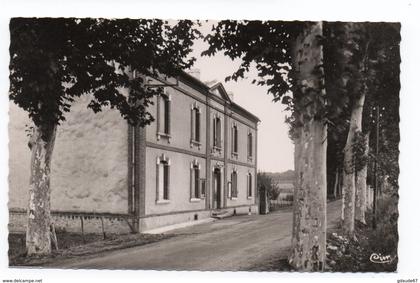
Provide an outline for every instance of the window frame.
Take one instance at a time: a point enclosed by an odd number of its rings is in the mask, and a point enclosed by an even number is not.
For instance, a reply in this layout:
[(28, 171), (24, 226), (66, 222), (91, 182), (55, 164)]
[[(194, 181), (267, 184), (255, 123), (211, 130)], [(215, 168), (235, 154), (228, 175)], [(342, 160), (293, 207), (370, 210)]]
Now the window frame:
[(247, 146), (248, 150), (247, 150), (248, 152), (247, 153), (248, 161), (252, 161), (253, 159), (253, 134), (250, 130), (248, 133), (247, 140)]
[(253, 178), (251, 172), (248, 172), (247, 177), (247, 199), (252, 199), (253, 197), (253, 190), (252, 192), (253, 184)]
[(171, 163), (169, 158), (164, 154), (161, 155), (161, 156), (157, 158), (156, 166), (156, 203), (159, 204), (169, 203), (170, 201), (170, 167)]
[(159, 141), (162, 137), (167, 139), (170, 143), (171, 133), (171, 107), (172, 109), (171, 93), (170, 95), (165, 87), (164, 94), (157, 96), (157, 101), (156, 105), (157, 109), (156, 122), (157, 140)]
[(231, 173), (231, 200), (236, 200), (238, 197), (238, 173), (236, 169), (233, 169)]
[(217, 113), (218, 114), (214, 115), (213, 122), (213, 148), (217, 150), (221, 151), (222, 147), (222, 120), (219, 114)]
[(239, 146), (239, 128), (236, 122), (233, 122), (232, 124), (231, 137), (231, 153), (232, 157), (234, 157), (238, 158)]
[(190, 144), (191, 148), (194, 146), (198, 146), (199, 150), (201, 147), (201, 142), (202, 138), (201, 133), (201, 107), (196, 103), (198, 102), (194, 102), (191, 106), (191, 123), (190, 128), (191, 126), (190, 132), (191, 130)]
[(205, 199), (206, 195), (206, 193), (207, 183), (205, 178), (201, 178), (200, 181), (200, 188), (201, 192), (200, 197), (201, 199)]
[(197, 159), (195, 159), (192, 163), (191, 161), (190, 170), (190, 202), (198, 202), (202, 200), (202, 179), (200, 178), (201, 172), (201, 163), (200, 165)]

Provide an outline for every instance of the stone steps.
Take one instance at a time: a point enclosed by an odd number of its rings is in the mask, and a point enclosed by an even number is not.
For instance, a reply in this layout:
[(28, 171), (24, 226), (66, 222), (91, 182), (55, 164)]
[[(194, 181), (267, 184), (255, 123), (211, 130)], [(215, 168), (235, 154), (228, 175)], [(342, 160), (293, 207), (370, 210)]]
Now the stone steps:
[(211, 212), (211, 216), (212, 218), (221, 219), (228, 217), (233, 216), (233, 212), (230, 212), (226, 210), (215, 210)]

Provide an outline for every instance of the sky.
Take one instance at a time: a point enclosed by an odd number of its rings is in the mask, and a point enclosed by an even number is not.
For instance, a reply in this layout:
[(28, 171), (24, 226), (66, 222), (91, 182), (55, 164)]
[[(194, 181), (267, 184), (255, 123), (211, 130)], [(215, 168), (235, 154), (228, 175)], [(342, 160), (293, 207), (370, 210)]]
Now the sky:
[[(287, 113), (284, 109), (285, 108), (280, 102), (274, 103), (272, 100), (272, 95), (267, 94), (267, 88), (264, 86), (258, 86), (250, 82), (257, 76), (257, 71), (253, 69), (242, 79), (225, 83), (224, 79), (235, 71), (241, 62), (238, 60), (233, 61), (219, 52), (214, 57), (201, 57), (201, 52), (207, 49), (207, 44), (202, 40), (196, 40), (194, 45), (192, 54), (197, 60), (192, 68), (199, 69), (200, 73), (200, 78), (203, 82), (215, 80), (223, 83), (226, 90), (233, 93), (235, 102), (260, 118), (261, 121), (258, 126), (258, 153), (257, 158), (258, 170), (270, 172), (283, 172), (294, 168), (294, 162), (293, 158), (294, 146), (288, 136), (288, 126), (285, 122), (285, 117)], [(212, 21), (203, 24), (201, 28), (202, 33), (210, 31), (212, 24), (217, 23)]]

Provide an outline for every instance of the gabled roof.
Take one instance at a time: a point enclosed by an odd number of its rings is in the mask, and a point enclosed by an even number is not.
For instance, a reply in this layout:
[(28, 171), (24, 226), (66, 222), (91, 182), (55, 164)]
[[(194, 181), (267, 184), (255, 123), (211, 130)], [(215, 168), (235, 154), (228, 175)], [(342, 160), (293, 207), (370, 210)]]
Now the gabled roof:
[(197, 88), (205, 91), (206, 95), (214, 96), (217, 100), (217, 98), (225, 102), (229, 105), (234, 109), (239, 112), (256, 122), (260, 122), (259, 118), (250, 112), (239, 105), (232, 101), (226, 90), (221, 82), (216, 83), (212, 86), (209, 86), (200, 80), (189, 74), (183, 71), (180, 76), (184, 81), (188, 82)]
[(227, 93), (227, 92), (224, 87), (222, 83), (220, 82), (218, 82), (209, 89), (211, 93), (226, 101), (230, 103), (232, 103), (232, 101)]

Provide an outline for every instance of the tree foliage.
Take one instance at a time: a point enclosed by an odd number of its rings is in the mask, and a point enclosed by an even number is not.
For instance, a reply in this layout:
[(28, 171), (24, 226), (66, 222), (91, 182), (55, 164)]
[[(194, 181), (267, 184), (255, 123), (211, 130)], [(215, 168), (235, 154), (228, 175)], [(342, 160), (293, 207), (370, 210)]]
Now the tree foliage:
[(291, 71), (291, 55), (292, 41), (302, 29), (303, 22), (261, 21), (241, 21), (225, 20), (220, 22), (212, 28), (212, 33), (206, 36), (205, 39), (209, 44), (209, 48), (202, 54), (210, 56), (222, 51), (227, 56), (232, 59), (241, 58), (241, 64), (237, 70), (225, 80), (237, 80), (244, 77), (249, 70), (254, 63), (258, 73), (258, 77), (252, 81), (258, 85), (267, 85), (269, 93), (273, 95), (275, 101), (280, 101), (288, 106), (292, 98), (289, 92), (292, 88), (293, 77), (289, 75)]
[[(362, 122), (362, 132), (357, 134), (353, 149), (355, 156), (355, 168), (357, 172), (367, 161), (371, 169), (373, 164), (371, 159), (374, 155), (372, 149), (369, 161), (363, 156), (363, 145), (364, 135), (370, 135), (370, 148), (375, 149), (376, 138), (375, 131), (376, 124), (375, 109), (379, 106), (384, 113), (387, 108), (385, 119), (391, 118), (387, 121), (387, 130), (390, 135), (398, 135), (394, 140), (394, 149), (388, 148), (386, 152), (393, 153), (398, 146), (399, 96), (399, 43), (400, 39), (399, 30), (399, 24), (393, 23), (352, 23), (352, 29), (346, 28), (346, 23), (326, 23), (326, 39), (324, 43), (326, 84), (328, 101), (333, 105), (339, 105), (343, 109), (339, 112), (330, 111), (328, 118), (329, 125), (328, 134), (328, 173), (331, 180), (337, 168), (342, 168), (343, 152), (346, 142), (346, 138), (349, 128), (349, 119), (353, 102), (364, 90), (366, 94)], [(395, 170), (398, 166), (398, 154), (392, 154), (393, 162), (387, 161)]]
[(73, 102), (82, 95), (92, 95), (88, 107), (97, 113), (106, 107), (115, 108), (131, 125), (143, 127), (154, 120), (147, 108), (152, 102), (152, 96), (163, 94), (162, 88), (148, 85), (144, 78), (150, 77), (175, 76), (183, 69), (189, 67), (194, 63), (194, 58), (187, 58), (194, 39), (200, 35), (191, 21), (179, 21), (173, 24), (160, 20), (105, 19), (45, 18), (15, 18), (10, 21), (11, 44), (10, 49), (10, 99), (28, 113), (34, 125), (29, 144), (32, 152), (29, 190), (28, 219), (26, 243), (28, 254), (47, 254), (51, 252), (50, 229), (54, 232), (50, 215), (50, 181), (51, 163), (57, 126), (65, 119), (65, 113), (70, 111)]
[[(37, 126), (48, 125), (57, 125), (65, 120), (64, 112), (69, 112), (73, 101), (81, 95), (89, 94), (93, 95), (88, 107), (97, 112), (108, 106), (119, 110), (122, 116), (132, 124), (144, 125), (149, 123), (154, 119), (146, 108), (151, 102), (151, 97), (161, 93), (161, 89), (144, 86), (143, 76), (175, 75), (181, 70), (189, 67), (194, 63), (194, 58), (186, 59), (194, 40), (199, 34), (191, 21), (179, 21), (172, 25), (165, 21), (153, 19), (148, 20), (114, 19), (36, 18), (13, 18), (10, 22), (11, 43), (10, 48), (10, 99), (26, 111)], [(141, 75), (133, 79), (128, 71), (133, 71)], [(130, 88), (129, 97), (122, 92), (122, 88)]]
[(264, 172), (258, 172), (257, 177), (257, 186), (259, 189), (264, 187), (267, 190), (268, 194), (270, 200), (276, 200), (278, 197), (280, 193), (280, 189), (278, 187), (274, 182), (272, 177), (268, 174)]

